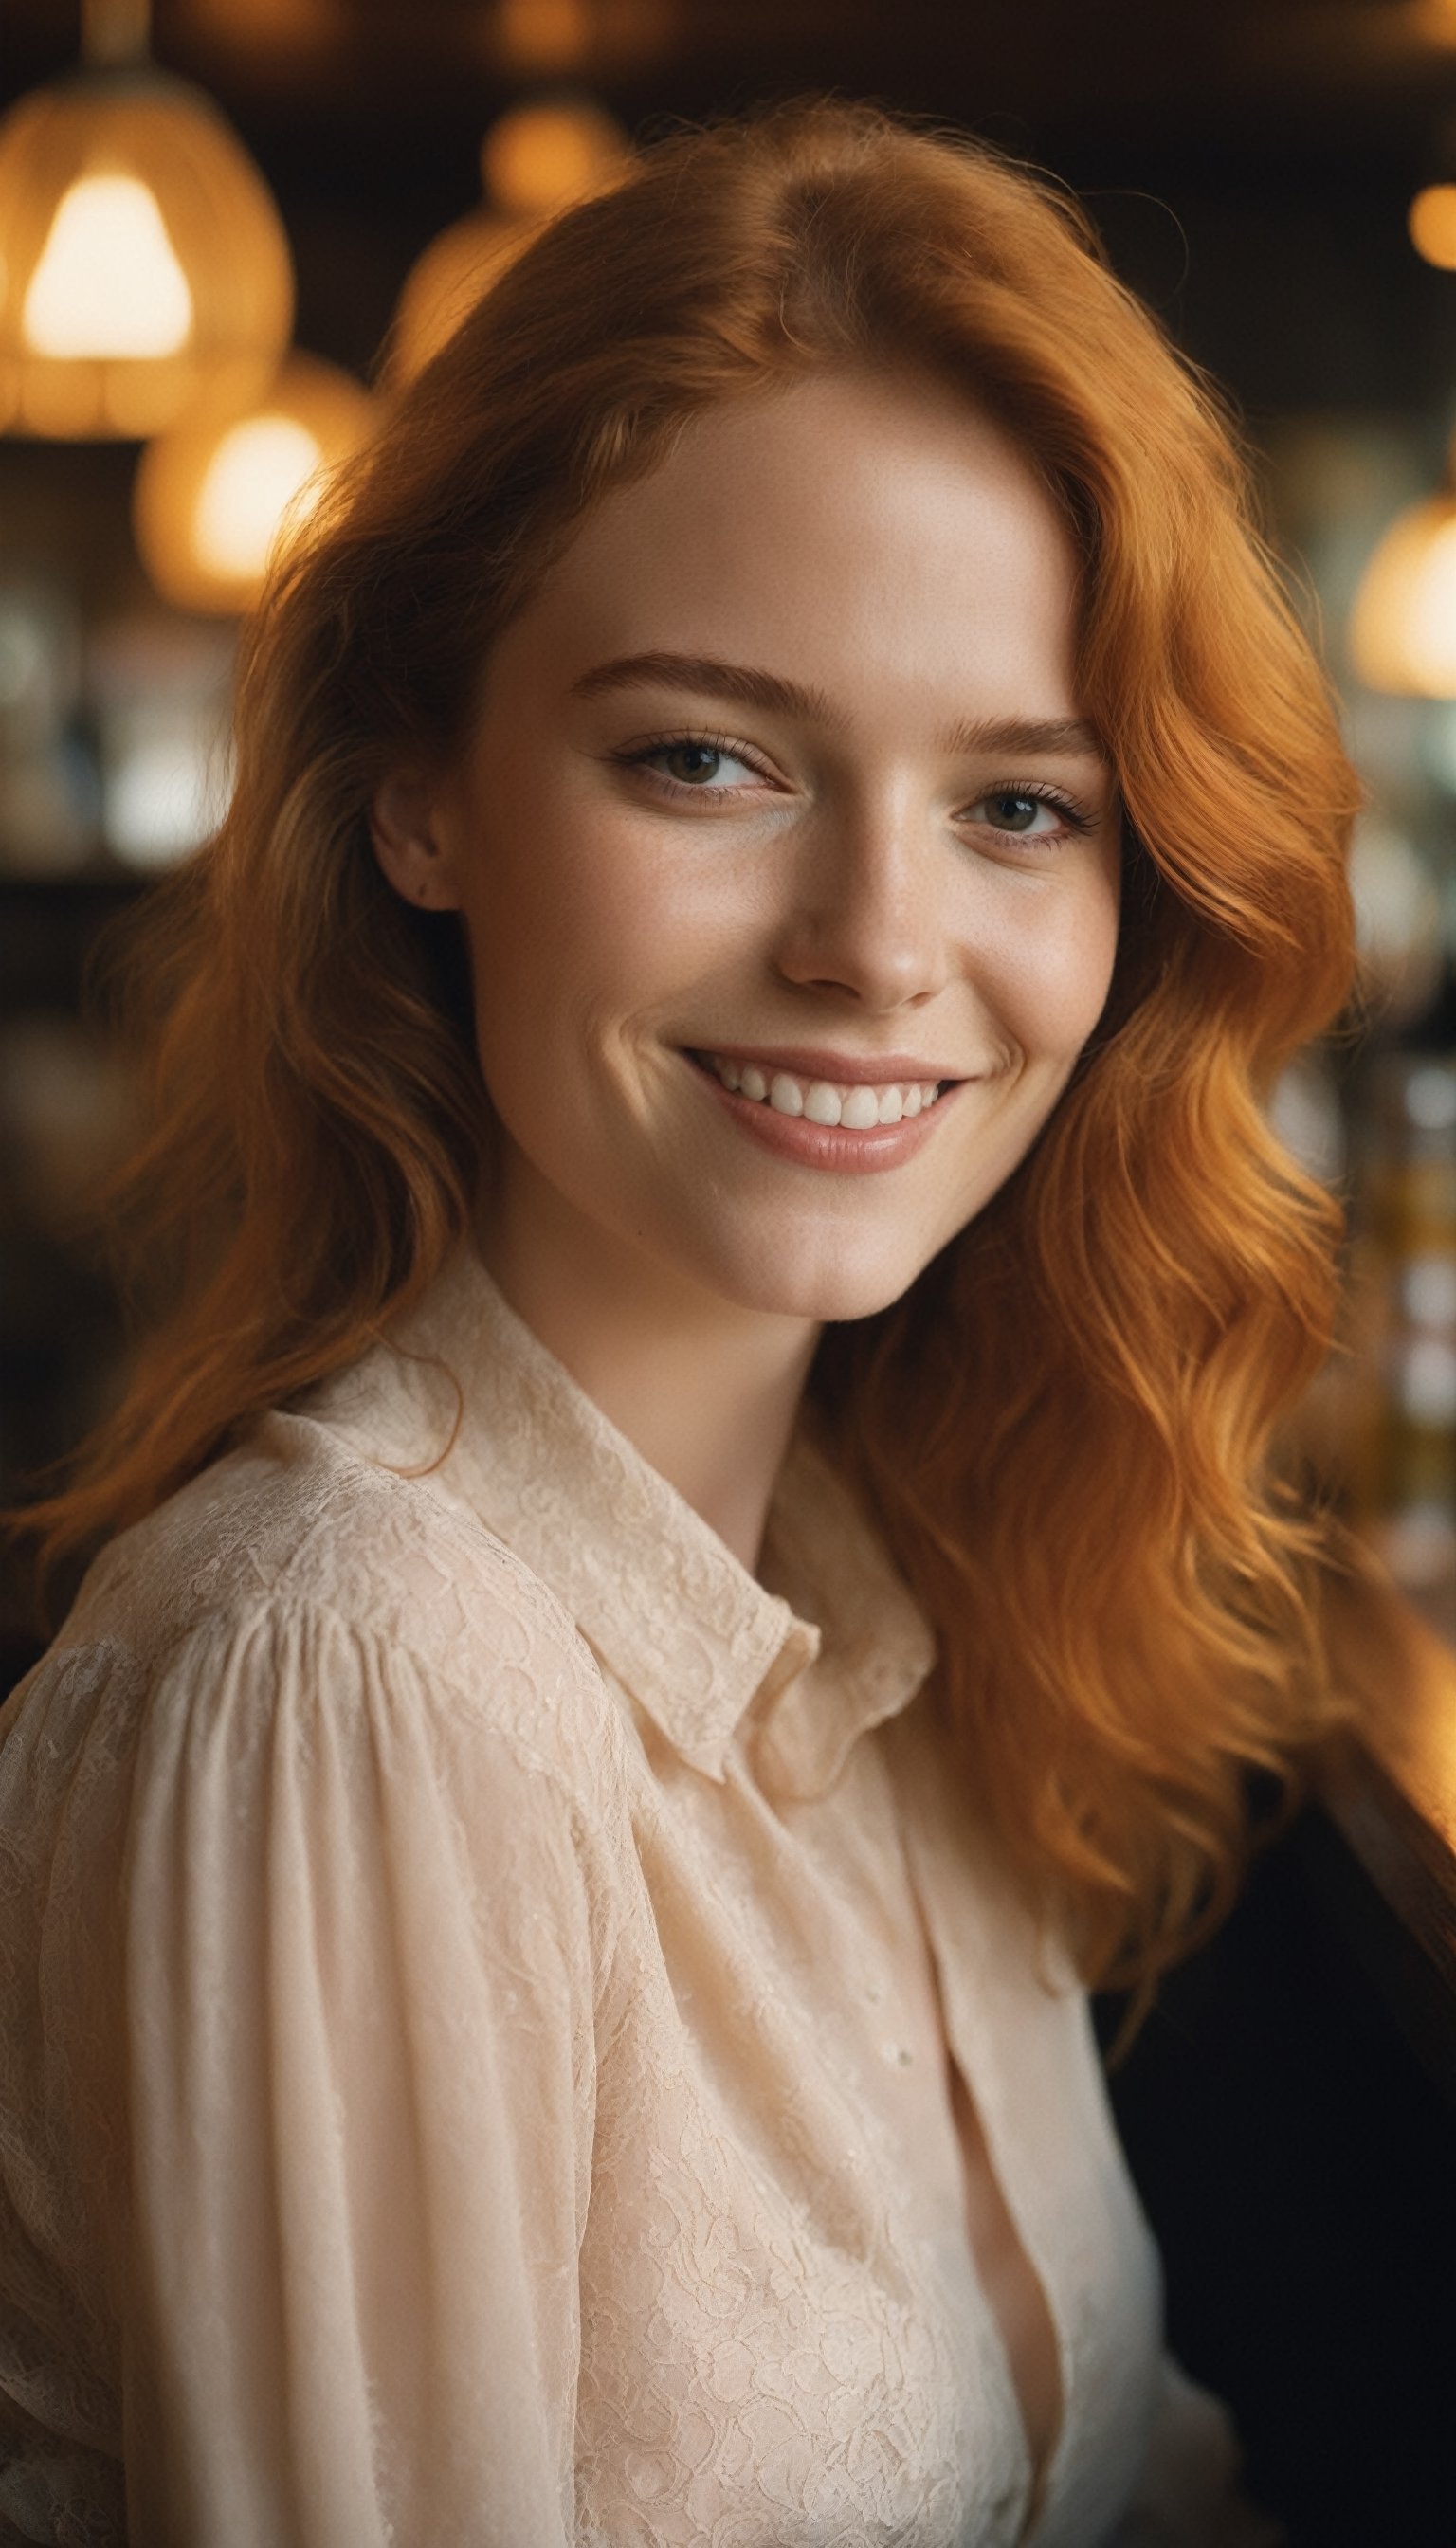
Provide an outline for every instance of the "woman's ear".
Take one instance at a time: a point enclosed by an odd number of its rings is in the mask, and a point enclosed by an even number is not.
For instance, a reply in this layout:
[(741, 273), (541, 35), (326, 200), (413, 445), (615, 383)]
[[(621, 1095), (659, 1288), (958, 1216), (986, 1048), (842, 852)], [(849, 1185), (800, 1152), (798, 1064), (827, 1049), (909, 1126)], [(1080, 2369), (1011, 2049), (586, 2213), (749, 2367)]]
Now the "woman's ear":
[(433, 775), (417, 769), (401, 769), (380, 781), (370, 802), (370, 829), (375, 855), (389, 883), (410, 904), (438, 911), (459, 909), (453, 859), (442, 841), (438, 784)]

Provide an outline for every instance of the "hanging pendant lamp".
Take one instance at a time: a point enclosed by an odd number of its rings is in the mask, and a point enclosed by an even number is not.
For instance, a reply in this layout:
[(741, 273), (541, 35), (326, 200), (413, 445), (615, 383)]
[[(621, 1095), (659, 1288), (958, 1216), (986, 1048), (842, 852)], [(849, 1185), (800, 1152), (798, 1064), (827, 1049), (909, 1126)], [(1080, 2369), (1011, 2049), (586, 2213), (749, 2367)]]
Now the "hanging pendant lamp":
[(1395, 693), (1440, 699), (1456, 698), (1456, 452), (1446, 486), (1439, 493), (1405, 508), (1387, 528), (1364, 569), (1352, 607), (1348, 633), (1349, 654), (1356, 674), (1370, 687)]
[(259, 400), (245, 409), (207, 406), (146, 445), (136, 474), (133, 518), (137, 548), (156, 591), (178, 608), (201, 613), (236, 613), (249, 609), (259, 596), (280, 539), (303, 535), (330, 469), (351, 456), (375, 430), (377, 404), (349, 374), (315, 357), (296, 353), (287, 360)]
[(557, 96), (514, 107), (496, 121), (481, 143), (481, 169), (486, 198), (480, 209), (448, 227), (425, 247), (407, 277), (396, 312), (390, 338), (390, 373), (398, 384), (412, 378), (445, 341), (463, 318), (551, 214), (615, 181), (628, 161), (627, 137), (615, 119), (590, 99)]
[(84, 0), (82, 67), (73, 76), (29, 94), (0, 123), (0, 422), (12, 432), (58, 438), (143, 437), (164, 429), (201, 396), (247, 397), (266, 382), (287, 344), (293, 316), (293, 275), (286, 235), (268, 188), (225, 118), (204, 92), (155, 68), (147, 56), (148, 0)]

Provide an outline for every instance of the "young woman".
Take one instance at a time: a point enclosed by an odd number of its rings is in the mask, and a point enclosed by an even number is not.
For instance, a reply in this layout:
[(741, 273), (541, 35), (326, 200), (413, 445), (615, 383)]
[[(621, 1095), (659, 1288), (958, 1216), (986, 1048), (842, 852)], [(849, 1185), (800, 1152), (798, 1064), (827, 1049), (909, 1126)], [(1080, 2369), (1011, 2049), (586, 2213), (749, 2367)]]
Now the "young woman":
[(811, 106), (666, 144), (619, 188), (555, 223), (458, 332), (282, 572), (247, 645), (233, 809), (169, 909), (147, 1228), (180, 1240), (181, 1289), (75, 1493), (50, 1514), (57, 1536), (122, 1529), (4, 1723), (0, 2178), (0, 2503), (12, 2538), (174, 2548), (1010, 2548), (1252, 2539), (1221, 2412), (1161, 2358), (1156, 2265), (1108, 2124), (1081, 1986), (1114, 1971), (1145, 1984), (1229, 1896), (1250, 1770), (1288, 1774), (1330, 1717), (1312, 1589), (1317, 1540), (1268, 1481), (1267, 1440), (1326, 1348), (1334, 1218), (1265, 1130), (1269, 1078), (1340, 1006), (1350, 959), (1341, 850), (1354, 792), (1322, 685), (1252, 532), (1226, 429), (1062, 200), (986, 153), (847, 106)]

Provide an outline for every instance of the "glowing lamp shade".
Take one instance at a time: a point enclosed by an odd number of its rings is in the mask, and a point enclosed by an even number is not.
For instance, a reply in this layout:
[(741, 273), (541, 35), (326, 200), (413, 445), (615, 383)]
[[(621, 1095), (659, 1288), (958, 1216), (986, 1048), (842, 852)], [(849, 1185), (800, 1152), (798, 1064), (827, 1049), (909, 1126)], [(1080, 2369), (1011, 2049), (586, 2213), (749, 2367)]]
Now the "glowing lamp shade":
[(14, 431), (51, 437), (143, 437), (164, 429), (201, 396), (247, 399), (265, 384), (287, 344), (293, 314), (293, 275), (286, 237), (266, 185), (225, 120), (203, 93), (151, 68), (97, 68), (26, 97), (0, 124), (0, 421)]
[(389, 362), (391, 380), (399, 384), (412, 378), (445, 342), (462, 319), (532, 235), (533, 224), (506, 220), (483, 210), (449, 226), (425, 247), (406, 279), (392, 323)]
[(193, 326), (193, 296), (151, 191), (134, 175), (100, 173), (75, 180), (60, 201), (39, 262), (27, 287), (21, 311), (22, 336), (31, 353), (49, 358), (118, 360), (173, 356), (186, 348)]
[(148, 445), (138, 468), (134, 506), (136, 538), (149, 576), (160, 593), (182, 609), (218, 613), (245, 611), (256, 601), (281, 541), (302, 537), (331, 469), (357, 451), (374, 427), (374, 402), (346, 373), (309, 356), (295, 356), (286, 364), (256, 407), (196, 416)]
[(1411, 201), (1408, 213), (1408, 228), (1413, 245), (1424, 260), (1441, 269), (1456, 269), (1456, 185), (1441, 183), (1422, 188)]
[(394, 318), (390, 346), (390, 372), (396, 384), (411, 379), (443, 344), (470, 310), (552, 214), (615, 181), (629, 156), (626, 136), (614, 119), (590, 101), (557, 100), (513, 108), (493, 125), (482, 143), (481, 162), (488, 203), (439, 234), (422, 252), (407, 278)]
[(1361, 680), (1376, 689), (1434, 698), (1456, 698), (1456, 496), (1439, 496), (1407, 508), (1389, 527), (1368, 563), (1354, 602), (1349, 631), (1350, 658)]

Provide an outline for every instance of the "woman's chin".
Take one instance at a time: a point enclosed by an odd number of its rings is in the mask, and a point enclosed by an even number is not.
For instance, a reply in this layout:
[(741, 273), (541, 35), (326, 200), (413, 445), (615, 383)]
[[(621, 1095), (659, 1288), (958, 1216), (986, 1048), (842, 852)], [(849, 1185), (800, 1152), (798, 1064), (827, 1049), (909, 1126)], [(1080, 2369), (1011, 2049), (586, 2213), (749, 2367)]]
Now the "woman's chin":
[(740, 1306), (783, 1320), (823, 1324), (853, 1321), (872, 1316), (901, 1298), (923, 1269), (924, 1259), (894, 1252), (860, 1261), (852, 1250), (800, 1263), (785, 1263), (780, 1253), (772, 1261), (735, 1267), (726, 1280), (720, 1272), (717, 1287)]

